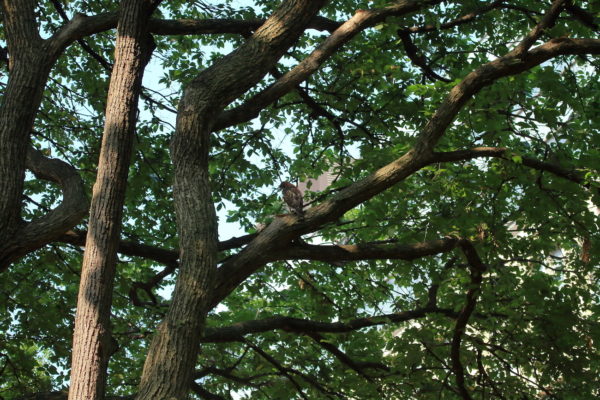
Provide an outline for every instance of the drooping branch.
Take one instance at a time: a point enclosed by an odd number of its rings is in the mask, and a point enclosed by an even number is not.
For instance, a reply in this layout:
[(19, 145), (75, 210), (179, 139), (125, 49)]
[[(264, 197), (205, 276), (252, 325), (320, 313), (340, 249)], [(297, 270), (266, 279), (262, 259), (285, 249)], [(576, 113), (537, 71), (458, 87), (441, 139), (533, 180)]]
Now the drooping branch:
[(58, 206), (43, 216), (28, 223), (23, 224), (0, 255), (0, 272), (6, 269), (8, 265), (28, 253), (56, 240), (67, 230), (78, 224), (88, 211), (88, 201), (83, 182), (79, 174), (72, 166), (61, 160), (45, 157), (41, 151), (29, 147), (27, 153), (26, 166), (37, 178), (57, 183), (61, 188), (63, 199)]

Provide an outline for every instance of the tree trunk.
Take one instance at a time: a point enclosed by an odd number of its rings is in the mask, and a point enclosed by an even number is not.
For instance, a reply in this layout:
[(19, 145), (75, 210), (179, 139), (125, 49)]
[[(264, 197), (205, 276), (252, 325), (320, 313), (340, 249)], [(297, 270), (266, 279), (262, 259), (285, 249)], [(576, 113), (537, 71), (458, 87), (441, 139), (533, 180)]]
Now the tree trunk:
[(24, 225), (21, 216), (25, 162), (29, 136), (37, 110), (40, 104), (49, 69), (42, 55), (42, 41), (37, 32), (34, 16), (34, 3), (26, 0), (14, 1), (3, 0), (2, 7), (6, 35), (10, 57), (8, 82), (0, 109), (0, 194), (0, 255), (0, 266), (6, 266), (11, 260), (10, 254), (17, 244), (13, 240), (17, 232)]
[(120, 4), (120, 12), (115, 53), (115, 60), (109, 88), (105, 123), (96, 183), (94, 187), (78, 299), (74, 335), (69, 400), (104, 399), (107, 363), (116, 346), (110, 334), (110, 312), (116, 261), (116, 253), (121, 227), (121, 220), (136, 119), (138, 101), (144, 69), (150, 58), (153, 48), (153, 41), (147, 30), (147, 22), (154, 8), (149, 0), (123, 0)]
[(298, 38), (313, 17), (324, 4), (324, 0), (288, 0), (239, 48), (215, 63), (195, 78), (186, 89), (179, 106), (176, 130), (171, 146), (171, 154), (174, 167), (174, 192), (180, 248), (180, 269), (171, 304), (165, 320), (161, 323), (152, 341), (144, 367), (138, 400), (170, 399), (184, 399), (191, 384), (208, 307), (212, 294), (217, 257), (217, 220), (211, 196), (208, 167), (209, 144), (214, 118), (228, 104), (256, 83), (271, 69), (282, 55)]

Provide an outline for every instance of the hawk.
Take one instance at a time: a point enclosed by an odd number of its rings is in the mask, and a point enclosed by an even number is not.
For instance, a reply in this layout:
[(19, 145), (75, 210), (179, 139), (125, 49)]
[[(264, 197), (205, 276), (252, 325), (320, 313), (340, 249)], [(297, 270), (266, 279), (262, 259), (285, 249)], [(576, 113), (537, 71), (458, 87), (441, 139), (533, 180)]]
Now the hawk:
[(285, 181), (280, 184), (279, 188), (282, 190), (283, 196), (283, 200), (287, 205), (292, 214), (302, 217), (303, 215), (303, 201), (302, 194), (298, 188), (294, 185), (286, 181)]

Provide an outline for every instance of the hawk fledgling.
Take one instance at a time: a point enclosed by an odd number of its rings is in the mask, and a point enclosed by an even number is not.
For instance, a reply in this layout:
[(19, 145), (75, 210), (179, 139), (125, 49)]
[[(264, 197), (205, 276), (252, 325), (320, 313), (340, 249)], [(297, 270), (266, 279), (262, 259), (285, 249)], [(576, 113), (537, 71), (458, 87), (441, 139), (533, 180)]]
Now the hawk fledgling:
[(303, 215), (303, 201), (302, 194), (298, 188), (294, 185), (285, 181), (281, 183), (279, 187), (282, 191), (283, 195), (283, 199), (292, 213), (300, 217), (304, 216)]

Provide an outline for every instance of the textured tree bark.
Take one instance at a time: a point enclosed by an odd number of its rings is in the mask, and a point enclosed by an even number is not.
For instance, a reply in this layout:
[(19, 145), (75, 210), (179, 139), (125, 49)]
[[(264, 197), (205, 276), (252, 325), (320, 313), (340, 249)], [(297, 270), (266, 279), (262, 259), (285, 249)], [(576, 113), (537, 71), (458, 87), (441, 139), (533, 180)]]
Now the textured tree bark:
[(38, 34), (34, 12), (34, 2), (27, 0), (10, 1), (4, 0), (1, 4), (10, 58), (8, 83), (0, 107), (0, 194), (0, 265), (8, 264), (14, 245), (13, 237), (24, 224), (21, 218), (22, 195), (25, 172), (25, 157), (28, 145), (28, 139), (37, 109), (39, 105), (49, 69), (47, 64), (40, 54), (42, 49), (42, 41)]
[[(63, 162), (47, 158), (30, 148), (29, 137), (36, 113), (39, 107), (50, 69), (67, 44), (74, 39), (68, 36), (56, 37), (46, 40), (40, 38), (35, 18), (35, 2), (30, 0), (5, 1), (0, 2), (9, 52), (9, 80), (0, 107), (0, 194), (0, 272), (6, 269), (10, 263), (30, 252), (54, 240), (81, 220), (87, 211), (87, 203), (81, 180), (75, 170)], [(60, 183), (63, 193), (63, 200), (61, 204), (43, 217), (27, 223), (21, 219), (23, 187), (26, 167), (42, 178)], [(64, 34), (68, 29), (59, 32)]]
[(191, 384), (208, 305), (211, 295), (217, 259), (217, 220), (211, 196), (208, 167), (209, 143), (214, 117), (228, 104), (255, 84), (272, 68), (281, 56), (296, 40), (324, 4), (325, 0), (286, 0), (279, 8), (242, 46), (217, 62), (194, 79), (186, 89), (179, 106), (176, 130), (171, 146), (171, 154), (174, 166), (174, 194), (180, 244), (180, 269), (171, 304), (165, 319), (160, 325), (152, 341), (145, 364), (137, 399), (151, 400), (158, 399), (182, 399), (186, 397)]
[(115, 62), (109, 88), (104, 130), (96, 182), (94, 186), (90, 212), (90, 219), (82, 270), (75, 321), (69, 399), (75, 400), (88, 399), (103, 399), (106, 382), (106, 371), (109, 358), (116, 346), (110, 335), (110, 312), (117, 251), (121, 226), (122, 211), (127, 183), (127, 175), (131, 156), (138, 101), (144, 69), (153, 51), (153, 41), (147, 30), (147, 23), (155, 6), (148, 0), (121, 0), (115, 54)]

